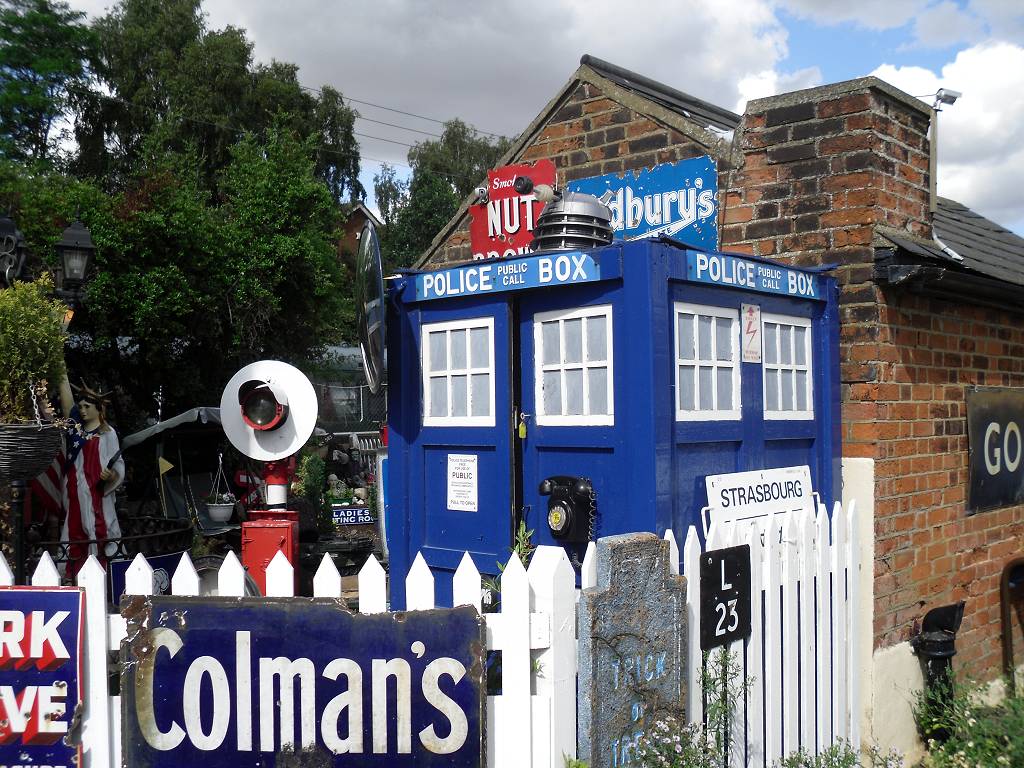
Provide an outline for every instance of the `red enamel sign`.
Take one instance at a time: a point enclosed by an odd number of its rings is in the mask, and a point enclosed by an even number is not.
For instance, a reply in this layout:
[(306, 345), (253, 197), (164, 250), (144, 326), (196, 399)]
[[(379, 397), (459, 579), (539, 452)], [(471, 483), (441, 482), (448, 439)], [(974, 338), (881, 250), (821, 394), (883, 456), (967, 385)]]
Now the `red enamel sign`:
[(469, 209), (471, 220), (470, 225), (471, 245), (474, 259), (501, 258), (527, 253), (533, 238), (533, 230), (544, 204), (536, 200), (533, 194), (521, 195), (512, 186), (517, 176), (526, 176), (532, 179), (535, 185), (546, 184), (554, 187), (556, 176), (555, 166), (550, 160), (542, 159), (533, 164), (519, 164), (502, 167), (488, 172), (488, 203), (471, 205)]

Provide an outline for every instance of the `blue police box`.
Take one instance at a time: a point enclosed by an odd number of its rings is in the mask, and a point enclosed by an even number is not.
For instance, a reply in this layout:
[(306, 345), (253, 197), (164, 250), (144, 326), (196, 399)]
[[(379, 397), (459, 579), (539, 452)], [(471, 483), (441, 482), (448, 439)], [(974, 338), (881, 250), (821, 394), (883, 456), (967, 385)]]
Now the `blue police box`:
[[(392, 574), (404, 574), (419, 551), (435, 573), (439, 603), (451, 600), (451, 578), (466, 550), (482, 573), (494, 573), (507, 560), (520, 520), (534, 532), (533, 544), (562, 544), (578, 564), (590, 539), (620, 533), (671, 529), (681, 538), (706, 504), (706, 475), (807, 464), (822, 500), (831, 504), (840, 447), (837, 294), (836, 281), (821, 270), (797, 269), (749, 256), (693, 250), (672, 239), (656, 238), (616, 243), (586, 251), (549, 252), (404, 275), (392, 281), (387, 302), (389, 473), (387, 534)], [(404, 578), (391, 581), (392, 606), (404, 606)]]

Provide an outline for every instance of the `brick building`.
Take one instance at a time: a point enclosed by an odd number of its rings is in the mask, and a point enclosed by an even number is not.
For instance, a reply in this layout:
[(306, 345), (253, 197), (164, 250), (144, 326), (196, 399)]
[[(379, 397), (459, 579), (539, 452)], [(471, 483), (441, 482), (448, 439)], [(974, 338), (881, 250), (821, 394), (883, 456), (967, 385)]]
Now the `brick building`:
[[(956, 665), (978, 676), (995, 677), (1001, 666), (999, 580), (1005, 562), (1024, 553), (1024, 505), (967, 515), (967, 465), (966, 392), (972, 386), (1024, 387), (1024, 240), (949, 199), (932, 200), (929, 188), (929, 125), (933, 112), (923, 103), (873, 76), (752, 101), (742, 117), (590, 56), (517, 140), (498, 165), (548, 158), (556, 165), (559, 185), (575, 179), (642, 168), (705, 154), (716, 160), (719, 176), (719, 226), (721, 250), (754, 254), (800, 265), (832, 264), (841, 288), (841, 324), (843, 497), (856, 499), (874, 567), (864, 586), (873, 590), (873, 614), (862, 622), (872, 636), (873, 657), (864, 662), (870, 733), (885, 743), (887, 732), (913, 733), (909, 709), (910, 692), (921, 687), (919, 666), (907, 643), (929, 608), (967, 600)], [(420, 260), (426, 268), (469, 260), (468, 199)]]

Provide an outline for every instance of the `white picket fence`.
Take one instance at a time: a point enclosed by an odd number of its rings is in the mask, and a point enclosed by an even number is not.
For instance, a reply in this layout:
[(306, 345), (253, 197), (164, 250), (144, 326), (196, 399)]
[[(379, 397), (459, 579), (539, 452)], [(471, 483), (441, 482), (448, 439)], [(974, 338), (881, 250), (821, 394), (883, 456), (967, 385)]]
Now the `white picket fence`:
[[(859, 634), (853, 630), (858, 604), (858, 544), (852, 504), (845, 510), (836, 503), (831, 520), (823, 506), (768, 523), (763, 532), (747, 523), (712, 526), (707, 538), (708, 551), (748, 543), (751, 553), (752, 634), (731, 649), (741, 664), (746, 690), (733, 728), (736, 747), (730, 751), (730, 766), (770, 766), (799, 748), (817, 754), (840, 738), (859, 745), (860, 695), (854, 667)], [(487, 767), (562, 768), (565, 757), (576, 756), (576, 592), (573, 568), (560, 547), (538, 547), (528, 570), (513, 556), (502, 574), (500, 613), (485, 613), (487, 649), (502, 652), (502, 694), (487, 697)], [(84, 588), (86, 612), (83, 741), (86, 768), (104, 768), (121, 764), (120, 699), (107, 693), (108, 651), (117, 651), (127, 631), (121, 615), (108, 613), (105, 571), (92, 557), (78, 574), (78, 584)], [(688, 576), (688, 708), (694, 723), (705, 717), (701, 683), (699, 558), (703, 550), (696, 529), (689, 528), (682, 551), (682, 572)], [(359, 612), (376, 613), (387, 611), (387, 576), (373, 557), (358, 574)], [(434, 608), (434, 578), (421, 557), (417, 557), (406, 578), (408, 610)], [(466, 554), (453, 578), (455, 604), (481, 607), (481, 576)], [(293, 595), (293, 570), (283, 555), (278, 554), (267, 570), (267, 596), (286, 597)], [(245, 571), (231, 553), (217, 575), (220, 596), (244, 596)], [(127, 571), (126, 594), (153, 595), (154, 579), (151, 566), (139, 555)], [(314, 578), (315, 597), (341, 597), (342, 581), (331, 559), (325, 556)], [(200, 578), (186, 555), (171, 578), (171, 593), (178, 596), (198, 595)], [(57, 586), (61, 580), (51, 559), (45, 554), (30, 580), (34, 586)], [(596, 552), (592, 543), (582, 568), (583, 588), (596, 584)], [(680, 573), (680, 554), (674, 534), (667, 530), (672, 571)], [(13, 584), (12, 571), (0, 556), (0, 587)]]
[[(730, 751), (730, 766), (770, 766), (799, 748), (816, 755), (840, 739), (859, 746), (860, 702), (859, 679), (855, 669), (860, 633), (854, 630), (857, 617), (860, 561), (853, 502), (845, 510), (837, 502), (830, 521), (825, 506), (784, 515), (759, 528), (746, 523), (714, 525), (708, 533), (706, 550), (749, 544), (751, 556), (752, 635), (743, 643), (735, 642), (729, 650), (740, 662), (746, 690), (733, 730), (736, 747)], [(688, 576), (689, 708), (692, 722), (702, 721), (704, 714), (701, 680), (699, 559), (702, 551), (696, 529), (689, 528), (682, 552), (683, 573)], [(678, 569), (678, 552), (672, 531), (666, 533)]]
[[(527, 571), (516, 556), (510, 559), (501, 578), (500, 613), (485, 613), (487, 649), (502, 652), (502, 694), (487, 697), (487, 767), (492, 768), (562, 768), (565, 756), (576, 755), (576, 684), (575, 575), (561, 547), (538, 547)], [(118, 651), (127, 627), (121, 615), (108, 613), (105, 572), (97, 560), (91, 556), (78, 574), (78, 583), (85, 591), (85, 619), (82, 739), (85, 768), (110, 768), (121, 764), (120, 697), (107, 694), (108, 651)], [(358, 575), (359, 612), (379, 613), (387, 610), (386, 574), (374, 558), (369, 559)], [(406, 578), (407, 610), (434, 609), (434, 578), (421, 556), (417, 557)], [(467, 553), (454, 576), (454, 603), (481, 608), (481, 577)], [(272, 597), (292, 597), (294, 581), (292, 566), (280, 552), (267, 569), (267, 594)], [(237, 558), (230, 553), (218, 573), (218, 595), (243, 597), (246, 573)], [(126, 574), (126, 595), (151, 595), (155, 592), (152, 566), (139, 554)], [(343, 583), (331, 559), (325, 556), (314, 578), (315, 597), (341, 597)], [(200, 579), (186, 554), (171, 578), (171, 594), (178, 596), (198, 595)], [(49, 555), (44, 555), (30, 580), (33, 586), (58, 586), (61, 578)], [(0, 587), (14, 584), (11, 569), (0, 555)]]

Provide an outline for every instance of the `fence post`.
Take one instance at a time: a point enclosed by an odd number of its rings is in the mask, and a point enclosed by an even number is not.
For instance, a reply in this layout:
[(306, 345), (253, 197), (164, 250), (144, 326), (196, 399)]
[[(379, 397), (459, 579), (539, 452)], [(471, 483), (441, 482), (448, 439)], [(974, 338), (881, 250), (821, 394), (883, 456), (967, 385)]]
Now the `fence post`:
[(108, 690), (108, 648), (110, 644), (106, 592), (106, 573), (94, 555), (90, 555), (77, 574), (77, 584), (84, 589), (84, 648), (85, 654), (82, 683), (84, 708), (82, 727), (83, 756), (86, 768), (106, 768), (120, 764), (119, 729), (114, 729), (114, 717), (120, 717), (119, 705), (114, 709)]
[[(562, 768), (564, 758), (576, 758), (576, 676), (577, 670), (576, 645), (575, 578), (573, 569), (562, 547), (540, 546), (534, 553), (528, 573), (531, 590), (532, 621), (538, 621), (541, 615), (548, 617), (550, 628), (548, 646), (536, 656), (537, 699), (547, 698), (547, 708), (537, 707), (533, 717), (534, 730), (536, 735), (532, 768)], [(548, 738), (541, 741), (540, 734), (545, 726), (549, 731)]]
[(533, 741), (531, 703), (530, 604), (530, 587), (527, 574), (518, 556), (512, 554), (501, 576), (502, 656), (502, 690), (500, 710), (496, 707), (494, 719), (488, 723), (489, 733), (493, 737), (494, 753), (497, 766), (521, 767), (530, 765)]
[(700, 596), (699, 561), (701, 553), (701, 546), (696, 529), (691, 525), (688, 530), (683, 549), (683, 573), (687, 580), (686, 608), (687, 624), (687, 704), (688, 716), (691, 723), (703, 723), (702, 666), (702, 655), (700, 645)]

